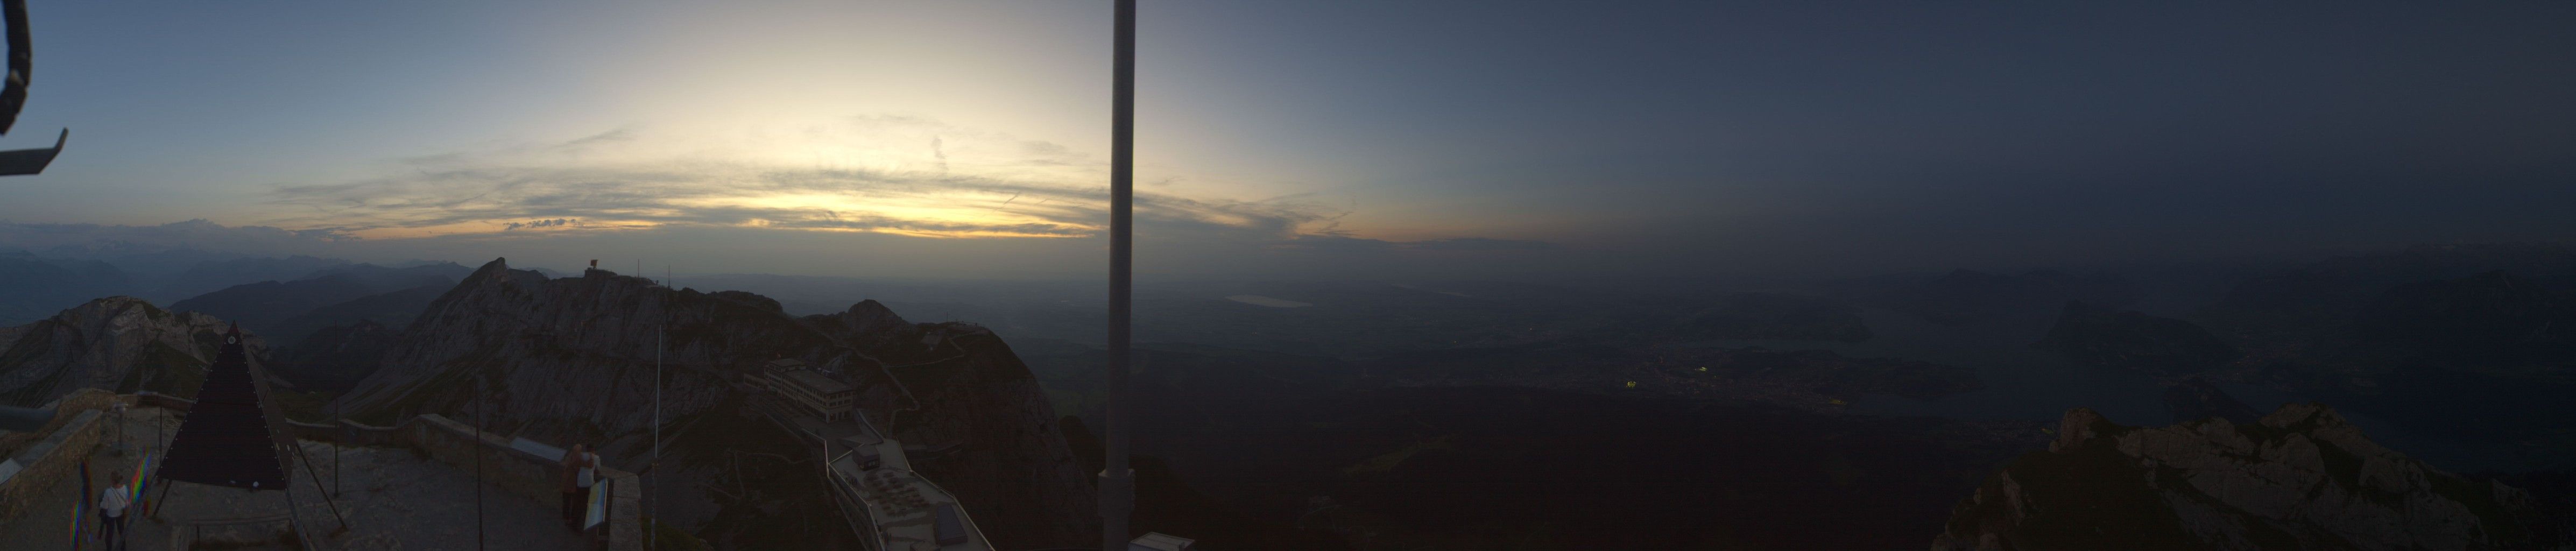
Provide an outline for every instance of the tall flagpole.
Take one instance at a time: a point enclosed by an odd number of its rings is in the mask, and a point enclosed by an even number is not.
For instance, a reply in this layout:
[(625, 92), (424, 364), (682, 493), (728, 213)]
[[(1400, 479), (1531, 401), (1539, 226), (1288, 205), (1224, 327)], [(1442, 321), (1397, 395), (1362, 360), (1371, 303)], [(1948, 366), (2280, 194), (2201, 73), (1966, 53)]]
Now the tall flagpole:
[[(666, 266), (666, 277), (663, 283), (665, 290), (664, 319), (658, 328), (655, 358), (653, 433), (653, 448), (650, 462), (646, 467), (647, 476), (657, 480), (659, 453), (662, 449), (661, 428), (663, 374), (662, 369), (662, 356), (666, 343), (667, 327), (671, 310), (670, 300), (673, 295), (668, 266)], [(645, 495), (648, 506), (648, 513), (658, 514), (653, 492), (659, 488), (655, 487)], [(657, 549), (657, 531), (647, 527), (647, 549)], [(660, 522), (657, 516), (655, 522)]]
[(1133, 471), (1129, 468), (1128, 383), (1128, 367), (1130, 362), (1133, 244), (1133, 156), (1136, 1), (1115, 0), (1112, 151), (1111, 156), (1111, 243), (1108, 336), (1108, 395), (1106, 430), (1105, 468), (1100, 474), (1100, 511), (1103, 521), (1102, 550), (1126, 550), (1134, 496)]

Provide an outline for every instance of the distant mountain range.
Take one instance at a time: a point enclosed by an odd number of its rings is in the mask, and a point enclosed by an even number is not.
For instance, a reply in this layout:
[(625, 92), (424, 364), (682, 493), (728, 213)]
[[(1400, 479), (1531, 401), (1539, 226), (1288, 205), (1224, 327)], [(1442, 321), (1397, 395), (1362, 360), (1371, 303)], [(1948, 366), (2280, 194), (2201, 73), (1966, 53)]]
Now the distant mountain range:
[[(2548, 246), (2429, 247), (2335, 259), (2254, 275), (2192, 273), (2188, 282), (2103, 272), (1973, 270), (1762, 288), (1707, 287), (1661, 296), (1612, 287), (1476, 282), (1154, 282), (1138, 289), (1137, 446), (1147, 485), (1137, 518), (1240, 534), (1194, 534), (1229, 549), (1406, 548), (1465, 541), (1468, 547), (1915, 548), (1936, 532), (1951, 549), (2115, 546), (2062, 528), (2089, 507), (2132, 508), (2118, 534), (2184, 546), (2339, 549), (2397, 525), (2424, 548), (2505, 548), (2557, 540), (2512, 532), (2527, 520), (2513, 490), (2432, 468), (2437, 454), (2381, 449), (2342, 417), (2511, 450), (2533, 470), (2574, 466), (2576, 413), (2548, 406), (2576, 392), (2576, 256)], [(154, 278), (125, 277), (111, 260), (0, 254), (1, 299), (164, 287), (180, 272), (242, 278), (320, 263), (308, 272), (225, 285), (160, 308), (131, 297), (73, 301), (0, 333), (0, 396), (21, 403), (76, 388), (179, 389), (213, 329), (236, 320), (277, 347), (259, 359), (299, 389), (344, 390), (337, 408), (367, 423), (427, 412), (480, 418), (506, 435), (600, 443), (621, 466), (644, 456), (655, 351), (666, 361), (665, 429), (690, 456), (664, 465), (666, 475), (739, 484), (754, 491), (679, 489), (660, 497), (722, 545), (756, 548), (822, 520), (829, 502), (788, 491), (812, 472), (761, 456), (802, 457), (789, 436), (752, 419), (736, 383), (754, 364), (795, 357), (860, 384), (862, 405), (906, 441), (960, 448), (922, 468), (961, 496), (994, 537), (1025, 546), (1087, 543), (1090, 465), (1067, 450), (1088, 447), (1103, 398), (1099, 285), (1082, 282), (907, 282), (755, 275), (683, 277), (685, 287), (785, 289), (785, 293), (675, 289), (601, 270), (564, 277), (492, 263), (382, 266), (317, 259), (208, 259)], [(2110, 385), (2143, 396), (2145, 414), (2178, 427), (2127, 427), (2072, 415), (1922, 417), (1853, 405), (2044, 399), (2080, 385)], [(2334, 404), (2334, 409), (2278, 409), (2277, 394)], [(2108, 481), (2070, 491), (2067, 480)]]
[(114, 266), (92, 260), (46, 259), (22, 252), (0, 253), (0, 326), (21, 324), (49, 317), (63, 310), (97, 298), (131, 292), (136, 285)]
[(368, 321), (398, 329), (410, 322), (438, 294), (453, 286), (472, 270), (450, 262), (401, 268), (390, 268), (368, 264), (338, 264), (288, 280), (272, 280), (231, 286), (171, 304), (170, 309), (205, 313), (240, 322), (248, 329), (291, 347), (313, 332), (329, 326)]
[(246, 283), (266, 281), (289, 281), (313, 277), (322, 270), (351, 266), (351, 261), (298, 255), (284, 258), (247, 258), (202, 262), (190, 267), (143, 296), (169, 304)]

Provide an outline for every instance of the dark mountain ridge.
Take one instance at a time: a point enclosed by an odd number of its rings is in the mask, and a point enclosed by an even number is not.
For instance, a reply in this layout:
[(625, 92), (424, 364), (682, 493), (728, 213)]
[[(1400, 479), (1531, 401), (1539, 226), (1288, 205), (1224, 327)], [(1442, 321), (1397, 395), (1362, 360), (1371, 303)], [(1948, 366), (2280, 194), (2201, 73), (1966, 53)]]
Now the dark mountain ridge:
[[(124, 394), (144, 390), (182, 396), (192, 395), (203, 378), (202, 368), (213, 360), (228, 323), (204, 314), (167, 311), (135, 297), (118, 296), (94, 300), (33, 323), (0, 329), (0, 404), (31, 407), (84, 388), (103, 388)], [(244, 340), (255, 362), (267, 355), (266, 341), (254, 334)]]
[(2133, 370), (2163, 377), (2196, 375), (2220, 369), (2241, 355), (2232, 347), (2189, 321), (2149, 316), (2135, 311), (2123, 311), (2070, 301), (2045, 337), (2031, 346), (2060, 354), (2079, 365)]
[[(324, 268), (296, 279), (264, 281), (233, 286), (170, 304), (172, 310), (202, 312), (242, 323), (247, 329), (261, 333), (282, 344), (291, 345), (321, 327), (368, 320), (395, 327), (407, 322), (433, 293), (422, 288), (441, 290), (451, 287), (470, 270), (451, 262), (392, 269), (368, 264), (343, 265)], [(364, 298), (413, 289), (409, 294), (354, 303)]]
[(2373, 443), (2331, 409), (2313, 403), (2287, 405), (2249, 425), (2213, 418), (2154, 428), (2116, 426), (2087, 408), (2068, 411), (2049, 450), (2022, 455), (1957, 506), (1946, 530), (1935, 539), (1934, 550), (2095, 549), (2267, 549), (2444, 550), (2536, 548), (2566, 543), (2536, 540), (2543, 521), (2528, 492), (2491, 481), (2475, 480), (2440, 471)]
[[(654, 361), (665, 364), (660, 402), (673, 449), (802, 451), (776, 448), (792, 437), (745, 418), (745, 394), (735, 386), (759, 365), (777, 358), (798, 358), (861, 389), (858, 406), (896, 439), (957, 450), (914, 466), (961, 498), (988, 536), (1007, 549), (1091, 542), (1096, 520), (1088, 473), (1078, 472), (1045, 396), (1006, 343), (976, 325), (909, 323), (874, 301), (864, 301), (839, 314), (791, 317), (757, 294), (665, 288), (645, 279), (594, 270), (577, 277), (552, 279), (493, 260), (441, 295), (383, 351), (377, 367), (338, 403), (355, 418), (374, 423), (423, 412), (480, 419), (493, 430), (556, 442), (596, 442), (613, 464), (632, 465), (644, 456), (653, 417)], [(674, 522), (697, 523), (720, 519), (754, 523), (786, 503), (824, 506), (809, 482), (768, 494), (790, 502), (747, 500), (685, 489), (664, 496), (681, 511)], [(727, 454), (708, 452), (667, 468), (676, 476), (732, 477)]]
[(0, 326), (15, 325), (32, 322), (101, 297), (131, 293), (135, 285), (123, 272), (112, 265), (94, 260), (74, 260), (45, 258), (21, 251), (0, 253)]

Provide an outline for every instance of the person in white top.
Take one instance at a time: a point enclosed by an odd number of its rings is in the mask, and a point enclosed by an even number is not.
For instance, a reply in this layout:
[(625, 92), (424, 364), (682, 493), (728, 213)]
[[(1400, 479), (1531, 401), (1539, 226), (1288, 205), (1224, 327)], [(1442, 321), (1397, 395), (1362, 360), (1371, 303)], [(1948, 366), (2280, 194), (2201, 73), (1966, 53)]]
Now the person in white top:
[(131, 504), (131, 493), (123, 472), (113, 472), (111, 478), (113, 484), (102, 492), (98, 504), (98, 509), (101, 519), (99, 534), (102, 539), (102, 549), (124, 549), (125, 540), (123, 537), (125, 512)]

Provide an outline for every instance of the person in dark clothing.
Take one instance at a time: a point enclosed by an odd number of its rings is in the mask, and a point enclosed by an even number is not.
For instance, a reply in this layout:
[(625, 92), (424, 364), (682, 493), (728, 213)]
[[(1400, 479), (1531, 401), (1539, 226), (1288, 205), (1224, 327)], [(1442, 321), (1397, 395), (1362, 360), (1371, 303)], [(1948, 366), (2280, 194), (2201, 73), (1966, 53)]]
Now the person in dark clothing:
[(562, 460), (563, 474), (560, 485), (562, 494), (562, 519), (568, 527), (578, 530), (588, 501), (598, 459), (596, 454), (590, 452), (587, 444), (577, 444), (573, 445)]

